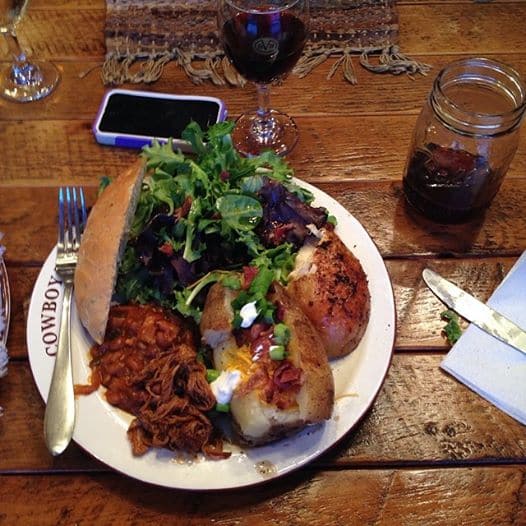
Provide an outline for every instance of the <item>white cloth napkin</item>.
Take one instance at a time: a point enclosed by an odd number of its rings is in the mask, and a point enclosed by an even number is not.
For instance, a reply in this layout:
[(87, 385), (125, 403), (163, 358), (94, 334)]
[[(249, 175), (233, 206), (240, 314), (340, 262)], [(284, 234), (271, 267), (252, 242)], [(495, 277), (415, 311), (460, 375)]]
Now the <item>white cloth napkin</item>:
[[(526, 426), (526, 355), (497, 339), (471, 324), (452, 348), (441, 364), (442, 368), (465, 384), (474, 391)], [(524, 252), (499, 286), (488, 300), (487, 304), (526, 330), (526, 252)]]

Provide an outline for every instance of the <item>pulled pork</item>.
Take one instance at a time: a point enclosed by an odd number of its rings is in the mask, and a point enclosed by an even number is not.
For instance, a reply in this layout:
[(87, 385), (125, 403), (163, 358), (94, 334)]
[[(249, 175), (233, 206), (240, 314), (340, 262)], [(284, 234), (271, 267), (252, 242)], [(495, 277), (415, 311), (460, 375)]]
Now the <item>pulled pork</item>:
[(127, 431), (134, 455), (142, 455), (151, 447), (161, 447), (194, 454), (200, 452), (211, 458), (226, 458), (230, 453), (223, 452), (222, 443), (205, 413), (214, 408), (216, 401), (207, 381), (205, 366), (196, 359), (197, 355), (194, 334), (183, 320), (157, 307), (133, 305), (111, 307), (104, 343), (91, 349), (92, 386), (78, 386), (77, 393), (86, 393), (97, 389), (100, 383), (107, 388), (106, 398), (109, 403), (136, 416)]

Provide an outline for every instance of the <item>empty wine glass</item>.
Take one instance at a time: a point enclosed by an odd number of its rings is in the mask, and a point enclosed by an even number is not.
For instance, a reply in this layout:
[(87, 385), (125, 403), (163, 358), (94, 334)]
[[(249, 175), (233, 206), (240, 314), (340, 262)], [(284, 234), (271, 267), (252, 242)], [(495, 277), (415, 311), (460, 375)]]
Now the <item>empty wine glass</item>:
[(297, 141), (298, 135), (296, 124), (292, 118), (269, 107), (269, 85), (273, 81), (282, 79), (293, 67), (301, 56), (308, 35), (309, 6), (307, 0), (291, 0), (287, 1), (269, 0), (218, 0), (218, 22), (220, 34), (226, 55), (240, 74), (246, 79), (255, 83), (258, 95), (258, 111), (243, 114), (238, 118), (232, 137), (237, 150), (246, 155), (255, 155), (265, 150), (272, 150), (281, 156), (291, 151)]
[(60, 78), (59, 72), (53, 64), (45, 61), (28, 61), (20, 46), (16, 34), (16, 26), (25, 13), (30, 0), (0, 0), (0, 33), (4, 35), (8, 44), (9, 51), (13, 58), (13, 63), (0, 68), (0, 95), (7, 99), (22, 102), (37, 100), (47, 96), (56, 86)]

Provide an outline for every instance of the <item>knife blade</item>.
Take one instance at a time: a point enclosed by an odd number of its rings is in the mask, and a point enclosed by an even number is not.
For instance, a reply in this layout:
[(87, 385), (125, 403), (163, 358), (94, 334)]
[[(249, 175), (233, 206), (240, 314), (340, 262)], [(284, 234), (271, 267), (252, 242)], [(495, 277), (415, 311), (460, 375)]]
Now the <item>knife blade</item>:
[(434, 294), (450, 308), (469, 321), (473, 323), (486, 332), (523, 353), (526, 354), (526, 331), (504, 316), (430, 269), (424, 269), (422, 276), (425, 282)]

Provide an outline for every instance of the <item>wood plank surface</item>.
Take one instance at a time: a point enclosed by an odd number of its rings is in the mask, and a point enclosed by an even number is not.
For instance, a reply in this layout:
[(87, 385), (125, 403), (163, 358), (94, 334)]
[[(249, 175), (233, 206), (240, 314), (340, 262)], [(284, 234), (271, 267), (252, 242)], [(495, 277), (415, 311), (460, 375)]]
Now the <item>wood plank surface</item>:
[[(401, 181), (404, 172), (406, 159), (416, 117), (411, 115), (389, 116), (356, 115), (358, 116), (302, 117), (297, 118), (301, 139), (288, 160), (299, 178), (309, 182)], [(95, 141), (89, 120), (17, 120), (0, 123), (0, 139), (5, 153), (0, 159), (0, 196), (3, 186), (19, 185), (32, 186), (74, 184), (96, 184), (103, 175), (115, 177), (133, 162), (138, 150), (110, 147), (102, 147)], [(516, 155), (506, 176), (508, 180), (526, 176), (526, 134), (522, 134)], [(32, 155), (26, 155), (30, 146)]]
[[(421, 55), (419, 60), (433, 66), (427, 77), (419, 75), (412, 79), (405, 75), (394, 76), (370, 73), (355, 63), (358, 84), (352, 85), (343, 79), (341, 72), (328, 81), (327, 76), (335, 60), (330, 60), (318, 67), (307, 77), (302, 79), (291, 74), (280, 86), (272, 87), (271, 103), (274, 107), (286, 111), (294, 116), (321, 116), (334, 115), (343, 116), (360, 114), (384, 116), (405, 113), (417, 116), (430, 90), (434, 79), (442, 67), (454, 60), (473, 55), (466, 52), (459, 54)], [(57, 91), (48, 98), (28, 105), (15, 104), (0, 99), (0, 112), (2, 120), (69, 119), (93, 120), (105, 90), (100, 78), (100, 68), (101, 60), (93, 62), (82, 60), (66, 62), (55, 61), (63, 76)], [(232, 118), (256, 106), (255, 88), (249, 84), (244, 88), (220, 87), (205, 83), (196, 87), (174, 63), (169, 63), (159, 81), (150, 85), (142, 84), (121, 86), (136, 89), (147, 89), (158, 92), (208, 95), (224, 99)], [(522, 76), (526, 76), (526, 56), (508, 52), (491, 53), (491, 57), (513, 66)], [(355, 126), (351, 118), (345, 128), (351, 132)], [(386, 150), (392, 150), (388, 143), (384, 143)], [(352, 141), (352, 132), (346, 139)], [(379, 135), (372, 143), (379, 142)], [(310, 96), (304, 96), (306, 89)]]
[[(8, 524), (40, 525), (45, 524), (129, 524), (156, 525), (163, 521), (178, 526), (194, 526), (206, 524), (221, 526), (262, 526), (271, 523), (277, 526), (375, 525), (400, 524), (439, 526), (446, 524), (461, 524), (467, 526), (498, 525), (518, 525), (526, 523), (526, 515), (523, 503), (526, 498), (526, 466), (513, 466), (506, 467), (490, 467), (476, 470), (468, 469), (403, 470), (318, 471), (297, 473), (287, 477), (278, 484), (269, 483), (255, 488), (217, 493), (191, 493), (153, 487), (115, 475), (41, 476), (33, 477), (7, 476), (0, 487), (0, 502), (10, 501), (9, 509), (0, 510), (0, 520)], [(27, 495), (32, 495), (31, 506), (27, 505)]]

